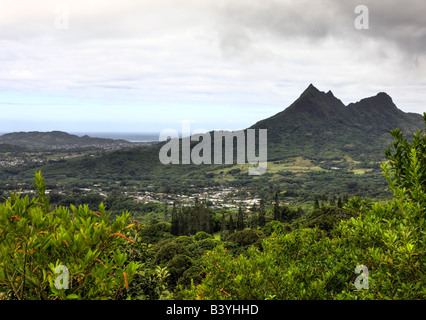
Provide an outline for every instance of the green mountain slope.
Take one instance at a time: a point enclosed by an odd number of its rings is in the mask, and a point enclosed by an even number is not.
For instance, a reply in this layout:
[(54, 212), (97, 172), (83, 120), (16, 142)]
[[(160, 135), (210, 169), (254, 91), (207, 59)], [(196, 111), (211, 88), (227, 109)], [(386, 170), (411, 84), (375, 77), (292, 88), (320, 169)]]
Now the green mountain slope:
[(283, 111), (267, 119), (260, 121), (251, 127), (251, 129), (268, 129), (268, 156), (271, 161), (290, 157), (301, 156), (317, 159), (330, 158), (340, 158), (344, 155), (348, 155), (356, 159), (366, 159), (381, 158), (384, 146), (392, 141), (388, 131), (397, 128), (403, 129), (409, 136), (417, 129), (422, 128), (422, 115), (405, 113), (397, 108), (390, 97), (385, 92), (346, 106), (330, 92), (325, 93), (320, 91), (311, 84), (294, 103)]
[(28, 149), (24, 147), (11, 144), (0, 144), (0, 154), (7, 153), (17, 153), (21, 152), (28, 151)]

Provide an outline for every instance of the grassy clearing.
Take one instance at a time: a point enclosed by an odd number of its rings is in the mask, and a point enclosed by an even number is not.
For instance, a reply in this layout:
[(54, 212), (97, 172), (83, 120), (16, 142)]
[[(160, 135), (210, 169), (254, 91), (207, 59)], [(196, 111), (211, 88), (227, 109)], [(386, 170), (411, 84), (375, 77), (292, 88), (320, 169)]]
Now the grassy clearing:
[(314, 164), (311, 160), (300, 157), (290, 159), (286, 161), (284, 160), (282, 161), (268, 162), (268, 171), (273, 173), (281, 171), (301, 172), (308, 171), (325, 171), (322, 168)]
[[(287, 159), (270, 162), (268, 162), (266, 173), (274, 174), (270, 180), (275, 181), (280, 179), (279, 173), (288, 171), (299, 175), (308, 172), (319, 171), (326, 172), (330, 170), (323, 169), (311, 160), (301, 157)], [(247, 175), (250, 164), (236, 164), (230, 167), (213, 170), (210, 172), (215, 174), (215, 180), (219, 182), (231, 182), (236, 180), (236, 176), (241, 175)], [(336, 164), (341, 163), (349, 162), (356, 166), (360, 162), (352, 159), (350, 156), (345, 156), (344, 159), (338, 160), (331, 161)], [(373, 171), (372, 169), (362, 168), (355, 168), (353, 169), (347, 168), (355, 174), (360, 175)], [(235, 169), (240, 169), (240, 172), (235, 173)]]
[[(268, 162), (267, 167), (267, 173), (275, 174), (282, 171), (288, 171), (298, 173), (309, 171), (327, 171), (314, 164), (311, 160), (302, 158), (303, 157), (298, 157), (292, 159), (284, 160), (280, 161)], [(232, 170), (238, 169), (242, 170), (236, 175), (248, 175), (248, 168), (252, 165), (246, 164), (237, 164), (225, 169), (222, 168), (211, 171), (213, 173), (217, 176), (216, 181), (231, 181), (235, 180), (234, 175), (228, 173)]]
[(361, 175), (366, 173), (367, 172), (372, 172), (373, 170), (374, 169), (359, 168), (358, 169), (354, 169), (351, 171), (355, 174), (357, 174)]
[(350, 162), (354, 164), (359, 164), (362, 162), (354, 160), (350, 157), (351, 156), (345, 155), (344, 158), (347, 162)]

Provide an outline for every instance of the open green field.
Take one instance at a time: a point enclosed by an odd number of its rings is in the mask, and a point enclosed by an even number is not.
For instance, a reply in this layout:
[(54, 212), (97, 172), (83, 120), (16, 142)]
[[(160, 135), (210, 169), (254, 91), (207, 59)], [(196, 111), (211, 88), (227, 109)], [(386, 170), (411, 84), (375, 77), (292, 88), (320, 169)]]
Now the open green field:
[[(324, 164), (325, 162), (314, 163), (312, 160), (299, 157), (295, 158), (277, 161), (269, 161), (267, 164), (267, 173), (271, 173), (273, 174), (287, 171), (295, 173), (300, 173), (316, 171), (317, 172), (327, 172), (334, 169), (325, 169), (319, 164)], [(241, 174), (248, 175), (248, 168), (252, 165), (248, 164), (238, 164), (225, 168), (216, 169), (210, 172), (217, 176), (217, 180), (222, 181), (235, 181), (235, 175)], [(356, 174), (364, 174), (373, 170), (370, 168), (359, 168), (360, 162), (353, 160), (348, 156), (344, 158), (346, 159), (330, 161), (330, 164), (338, 166), (344, 164), (348, 170)], [(344, 169), (343, 167), (338, 169)], [(240, 170), (239, 172), (235, 169)]]
[(368, 169), (361, 168), (357, 169), (353, 169), (352, 172), (354, 172), (356, 174), (365, 174), (367, 172), (372, 172), (373, 169)]

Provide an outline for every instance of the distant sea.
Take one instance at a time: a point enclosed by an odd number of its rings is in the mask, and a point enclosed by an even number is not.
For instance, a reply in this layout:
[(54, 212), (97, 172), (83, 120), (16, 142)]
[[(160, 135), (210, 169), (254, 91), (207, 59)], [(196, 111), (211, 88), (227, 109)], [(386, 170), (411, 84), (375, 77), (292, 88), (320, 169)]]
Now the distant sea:
[(90, 137), (116, 139), (120, 139), (125, 140), (131, 142), (146, 142), (159, 141), (159, 133), (154, 133), (150, 132), (146, 133), (138, 133), (104, 132), (87, 132), (89, 133), (81, 132), (68, 132), (78, 136), (82, 136), (87, 135)]

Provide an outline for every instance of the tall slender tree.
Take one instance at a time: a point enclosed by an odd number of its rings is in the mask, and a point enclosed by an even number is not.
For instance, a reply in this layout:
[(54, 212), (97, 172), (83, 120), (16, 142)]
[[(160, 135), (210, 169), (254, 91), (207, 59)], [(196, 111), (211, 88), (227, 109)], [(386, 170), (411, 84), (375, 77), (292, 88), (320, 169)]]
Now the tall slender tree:
[(179, 229), (179, 223), (178, 219), (176, 206), (176, 202), (174, 200), (173, 204), (172, 215), (172, 220), (171, 233), (176, 236), (177, 235), (178, 235), (180, 230)]
[(258, 224), (257, 213), (257, 208), (255, 204), (254, 203), (251, 209), (250, 223), (250, 227), (253, 229), (256, 229)]
[(238, 211), (237, 220), (237, 230), (240, 231), (244, 229), (244, 220), (243, 216), (242, 207), (240, 206)]
[(280, 218), (280, 209), (278, 197), (278, 192), (275, 192), (274, 201), (274, 205), (273, 212), (274, 220), (278, 221), (282, 220)]
[(229, 228), (228, 226), (229, 231), (231, 234), (235, 231), (235, 227), (232, 213), (230, 213), (229, 224)]
[(258, 222), (259, 227), (264, 227), (266, 223), (266, 219), (265, 215), (266, 215), (265, 203), (263, 199), (260, 200), (259, 210), (258, 215), (259, 213)]
[(318, 197), (315, 198), (314, 206), (314, 210), (316, 210), (320, 209), (320, 207)]
[(337, 207), (342, 208), (343, 208), (342, 198), (339, 196), (337, 202)]
[(164, 204), (164, 218), (167, 223), (169, 219), (169, 215), (167, 202), (165, 199)]

